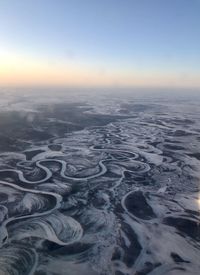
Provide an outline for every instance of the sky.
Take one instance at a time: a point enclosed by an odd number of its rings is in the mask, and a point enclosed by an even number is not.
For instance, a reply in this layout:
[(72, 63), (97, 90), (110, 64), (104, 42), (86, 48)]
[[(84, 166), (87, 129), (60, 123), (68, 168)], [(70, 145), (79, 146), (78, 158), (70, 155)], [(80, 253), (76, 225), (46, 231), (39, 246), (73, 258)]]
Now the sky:
[(85, 86), (106, 86), (189, 87), (200, 88), (200, 0), (0, 0), (0, 85), (12, 86), (29, 85), (36, 85)]

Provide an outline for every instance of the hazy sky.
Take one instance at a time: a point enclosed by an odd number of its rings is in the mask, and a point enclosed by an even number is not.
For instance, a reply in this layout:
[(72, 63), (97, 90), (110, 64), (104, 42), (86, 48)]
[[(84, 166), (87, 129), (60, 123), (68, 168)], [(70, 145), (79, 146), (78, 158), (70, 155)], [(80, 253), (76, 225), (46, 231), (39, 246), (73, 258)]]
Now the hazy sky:
[(160, 86), (169, 86), (200, 87), (200, 0), (0, 0), (0, 85), (46, 84), (51, 85), (89, 85)]

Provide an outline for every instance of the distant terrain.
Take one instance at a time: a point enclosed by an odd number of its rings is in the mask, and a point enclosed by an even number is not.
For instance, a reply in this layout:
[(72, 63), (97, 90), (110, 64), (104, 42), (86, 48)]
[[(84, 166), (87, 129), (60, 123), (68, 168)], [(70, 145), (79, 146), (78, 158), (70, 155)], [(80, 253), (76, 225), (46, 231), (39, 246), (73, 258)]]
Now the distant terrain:
[(117, 93), (114, 98), (112, 93), (92, 94), (84, 92), (73, 93), (40, 92), (12, 91), (8, 92), (2, 89), (0, 120), (0, 266), (0, 275), (32, 275), (107, 275), (111, 274), (120, 275), (160, 275), (199, 274), (200, 266), (200, 195), (199, 191), (200, 179), (200, 99), (195, 97), (171, 97), (125, 93)]

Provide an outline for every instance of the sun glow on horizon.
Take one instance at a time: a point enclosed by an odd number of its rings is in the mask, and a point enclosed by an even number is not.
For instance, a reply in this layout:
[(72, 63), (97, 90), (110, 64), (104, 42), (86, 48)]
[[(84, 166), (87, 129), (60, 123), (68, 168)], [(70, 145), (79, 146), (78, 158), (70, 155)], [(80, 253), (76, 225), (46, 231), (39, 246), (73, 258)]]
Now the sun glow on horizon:
[(199, 15), (200, 5), (199, 1), (188, 2), (179, 0), (175, 1), (134, 1), (130, 0), (126, 1), (103, 0), (99, 1), (64, 0), (60, 1), (48, 0), (39, 1), (31, 0), (27, 1), (7, 0), (0, 3), (0, 86), (6, 86), (37, 85), (110, 86), (174, 87), (193, 88), (200, 88), (200, 53), (199, 49), (200, 37), (200, 19)]
[(185, 87), (200, 87), (200, 75), (182, 75), (175, 73), (171, 73), (151, 71), (143, 71), (135, 69), (129, 70), (110, 68), (103, 70), (96, 64), (89, 64), (82, 62), (73, 61), (57, 62), (54, 60), (44, 59), (28, 55), (15, 53), (0, 49), (0, 85), (16, 86), (27, 85), (57, 85), (62, 86), (66, 85), (79, 86), (148, 86), (156, 86), (160, 87), (164, 86)]

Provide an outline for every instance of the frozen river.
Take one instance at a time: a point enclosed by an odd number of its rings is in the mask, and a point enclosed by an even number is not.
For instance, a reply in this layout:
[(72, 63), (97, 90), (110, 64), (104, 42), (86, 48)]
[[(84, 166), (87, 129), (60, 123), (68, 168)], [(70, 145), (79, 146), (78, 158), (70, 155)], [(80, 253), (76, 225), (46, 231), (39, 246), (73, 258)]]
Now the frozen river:
[(86, 92), (80, 95), (51, 92), (47, 91), (40, 96), (40, 91), (30, 92), (9, 91), (2, 89), (0, 122), (0, 275), (7, 275), (69, 275), (135, 275), (160, 275), (199, 274), (200, 266), (200, 197), (199, 193), (200, 175), (200, 99), (196, 97), (166, 97), (159, 95), (143, 96), (139, 94), (118, 94), (114, 97), (112, 93), (88, 96)]

